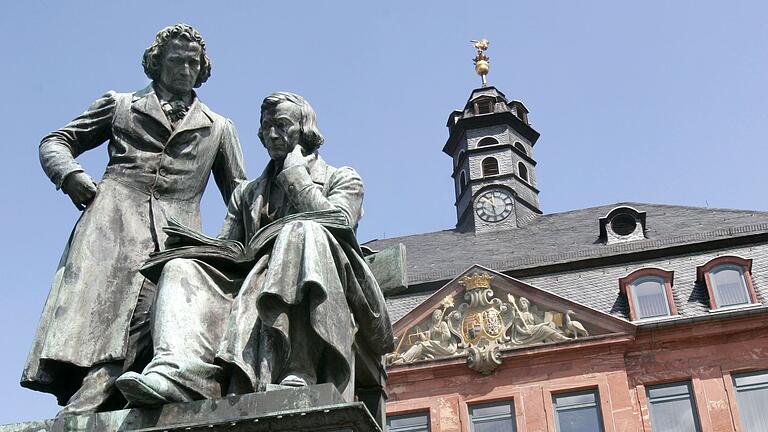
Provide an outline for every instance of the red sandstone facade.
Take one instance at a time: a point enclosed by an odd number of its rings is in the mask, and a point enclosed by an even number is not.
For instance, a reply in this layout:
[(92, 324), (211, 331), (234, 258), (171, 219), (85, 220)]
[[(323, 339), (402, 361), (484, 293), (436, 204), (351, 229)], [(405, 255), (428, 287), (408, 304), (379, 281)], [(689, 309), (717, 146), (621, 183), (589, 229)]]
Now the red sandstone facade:
[(502, 354), (503, 362), (492, 374), (484, 376), (468, 368), (463, 357), (389, 367), (387, 416), (428, 411), (430, 432), (471, 431), (468, 407), (475, 404), (497, 401), (512, 401), (516, 415), (516, 431), (551, 432), (556, 431), (552, 395), (582, 389), (597, 389), (603, 426), (606, 432), (652, 431), (645, 386), (677, 381), (690, 381), (700, 427), (703, 432), (742, 431), (732, 374), (742, 372), (768, 369), (768, 313), (762, 310), (751, 313), (747, 310), (738, 317), (710, 316), (684, 324), (649, 329), (640, 327), (634, 335), (597, 336), (564, 343), (542, 345), (508, 351)]

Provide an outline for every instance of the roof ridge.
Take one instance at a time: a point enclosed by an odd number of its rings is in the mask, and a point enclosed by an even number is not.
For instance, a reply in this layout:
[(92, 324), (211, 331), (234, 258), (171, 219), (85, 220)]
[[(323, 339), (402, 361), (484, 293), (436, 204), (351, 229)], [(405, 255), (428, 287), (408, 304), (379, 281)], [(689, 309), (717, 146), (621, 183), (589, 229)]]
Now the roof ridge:
[(753, 210), (747, 209), (737, 209), (717, 207), (706, 207), (683, 205), (673, 204), (657, 203), (624, 202), (626, 203), (617, 203), (620, 204), (625, 204), (648, 205), (663, 207), (680, 208), (701, 210), (720, 211), (724, 211), (738, 213), (768, 213), (768, 211)]
[[(698, 210), (745, 214), (761, 214), (768, 215), (768, 211), (749, 210), (737, 209), (701, 207), (659, 203), (647, 203), (641, 202), (623, 201), (578, 209), (568, 210), (559, 212), (542, 214), (523, 221), (521, 228), (526, 228), (536, 226), (537, 222), (554, 217), (580, 212), (585, 212), (602, 208), (611, 209), (622, 206), (631, 206), (635, 208), (639, 211), (644, 211), (643, 206), (667, 207), (666, 208)], [(475, 235), (472, 231), (464, 232), (460, 231), (456, 228), (450, 228), (448, 229), (403, 235), (395, 237), (391, 237), (380, 239), (373, 239), (365, 241), (360, 245), (365, 245), (379, 241), (391, 241), (404, 238), (412, 238), (433, 235), (439, 233), (454, 233), (458, 235)]]
[[(649, 206), (690, 209), (700, 210), (721, 211), (740, 213), (764, 213), (768, 214), (768, 211), (764, 211), (744, 209), (734, 209), (714, 207), (702, 207), (673, 204), (659, 203), (641, 202), (627, 201), (623, 201), (621, 202), (611, 203), (579, 209), (567, 210), (561, 212), (549, 213), (541, 215), (539, 217), (561, 215), (563, 214), (609, 207), (613, 208), (623, 206), (630, 206), (634, 207), (645, 206)], [(638, 210), (642, 210), (640, 207)]]

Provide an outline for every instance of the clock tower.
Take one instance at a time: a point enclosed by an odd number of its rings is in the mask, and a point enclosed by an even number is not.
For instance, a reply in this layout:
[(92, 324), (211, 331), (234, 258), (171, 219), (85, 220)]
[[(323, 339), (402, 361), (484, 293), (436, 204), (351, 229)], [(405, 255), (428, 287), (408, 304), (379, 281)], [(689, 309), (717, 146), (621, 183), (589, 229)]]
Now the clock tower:
[(481, 233), (518, 228), (540, 213), (533, 148), (540, 134), (529, 125), (527, 108), (519, 101), (508, 101), (504, 94), (492, 86), (488, 86), (485, 77), (489, 70), (488, 59), (484, 53), (488, 46), (488, 40), (474, 41), (478, 52), (475, 61), (476, 70), (482, 79), (482, 87), (473, 90), (463, 110), (453, 111), (448, 119), (449, 137), (443, 149), (453, 160), (453, 174), (455, 189), (457, 216), (457, 229)]

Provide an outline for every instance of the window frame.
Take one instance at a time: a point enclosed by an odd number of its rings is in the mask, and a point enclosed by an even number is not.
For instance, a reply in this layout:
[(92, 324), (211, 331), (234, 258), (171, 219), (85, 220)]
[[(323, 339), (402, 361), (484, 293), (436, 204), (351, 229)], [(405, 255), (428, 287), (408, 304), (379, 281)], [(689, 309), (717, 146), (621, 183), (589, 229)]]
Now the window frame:
[[(426, 428), (427, 432), (431, 432), (431, 409), (423, 410), (396, 413), (391, 415), (387, 415), (385, 421), (386, 429), (391, 431), (390, 424), (390, 419), (398, 417), (407, 417), (426, 416)], [(406, 429), (402, 432), (408, 432), (408, 429)], [(397, 429), (394, 430), (397, 431)]]
[[(572, 396), (576, 396), (591, 393), (595, 395), (595, 400), (594, 404), (597, 411), (597, 417), (601, 430), (598, 432), (605, 432), (605, 420), (603, 416), (603, 412), (599, 388), (595, 387), (585, 388), (568, 391), (551, 392), (551, 405), (554, 418), (555, 429), (557, 432), (561, 432), (559, 412), (561, 411), (558, 407), (556, 401), (557, 397)], [(572, 409), (575, 405), (568, 408)]]
[[(495, 109), (495, 98), (487, 96), (485, 97), (481, 97), (474, 101), (474, 115), (483, 115), (490, 114), (494, 113)], [(485, 106), (486, 102), (488, 105), (489, 112), (481, 112), (481, 105)]]
[[(497, 158), (493, 156), (487, 156), (481, 160), (481, 173), (482, 177), (486, 177), (495, 176), (500, 174), (500, 167), (499, 162)], [(494, 163), (495, 165), (495, 173), (487, 173), (488, 168), (494, 168), (493, 166), (486, 166), (486, 163)]]
[(749, 370), (734, 371), (729, 374), (730, 378), (730, 383), (729, 390), (732, 391), (732, 396), (731, 409), (740, 431), (744, 428), (743, 421), (743, 417), (741, 401), (740, 392), (753, 390), (756, 388), (764, 388), (768, 384), (764, 383), (751, 384), (738, 386), (735, 379), (747, 376), (763, 375), (768, 376), (768, 369), (759, 369), (755, 370), (751, 369)]
[(486, 136), (476, 142), (475, 148), (479, 148), (492, 146), (499, 145), (500, 143), (498, 139), (493, 136)]
[(654, 384), (648, 384), (644, 385), (645, 395), (648, 411), (648, 419), (652, 428), (654, 425), (654, 404), (665, 401), (660, 399), (666, 399), (675, 398), (680, 399), (682, 395), (667, 396), (655, 399), (650, 396), (651, 389), (658, 388), (686, 385), (688, 392), (686, 393), (691, 404), (691, 412), (696, 428), (696, 432), (700, 432), (702, 429), (702, 423), (699, 417), (699, 410), (694, 389), (692, 380), (688, 379), (687, 380), (666, 382)]
[(516, 432), (517, 430), (515, 405), (513, 400), (496, 400), (498, 401), (483, 402), (467, 404), (467, 412), (470, 428), (470, 432), (475, 432), (475, 420), (480, 420), (480, 422), (498, 419), (506, 419), (507, 417), (498, 415), (494, 416), (489, 416), (477, 418), (473, 417), (473, 409), (487, 407), (499, 406), (506, 405), (510, 407), (510, 412), (509, 419), (512, 426), (512, 432)]
[(459, 151), (459, 152), (455, 162), (455, 166), (458, 167), (461, 163), (466, 153), (463, 149)]
[[(665, 270), (658, 268), (642, 268), (632, 272), (619, 280), (620, 293), (626, 296), (629, 307), (631, 321), (658, 319), (678, 315), (678, 311), (674, 299), (672, 288), (674, 277), (674, 272)], [(661, 315), (649, 317), (639, 317), (639, 305), (635, 304), (636, 295), (633, 290), (635, 283), (639, 280), (648, 277), (654, 277), (661, 278), (663, 282), (669, 315)]]
[[(697, 281), (702, 282), (706, 285), (709, 298), (710, 310), (716, 310), (734, 308), (759, 304), (753, 284), (751, 275), (752, 259), (747, 259), (736, 256), (721, 256), (713, 259), (701, 266), (697, 267)], [(740, 267), (743, 280), (745, 284), (748, 302), (723, 306), (718, 305), (716, 299), (714, 282), (712, 280), (711, 274), (714, 269), (726, 265), (730, 265)]]
[(518, 177), (526, 183), (530, 184), (530, 174), (527, 166), (521, 161), (519, 161), (517, 165)]

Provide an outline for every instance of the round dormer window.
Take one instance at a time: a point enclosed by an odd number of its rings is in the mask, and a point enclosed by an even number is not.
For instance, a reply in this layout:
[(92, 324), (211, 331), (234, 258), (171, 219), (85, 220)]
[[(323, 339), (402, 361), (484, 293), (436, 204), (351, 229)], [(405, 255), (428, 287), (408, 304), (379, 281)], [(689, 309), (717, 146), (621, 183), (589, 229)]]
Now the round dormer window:
[(624, 213), (620, 213), (615, 216), (611, 219), (610, 226), (612, 231), (616, 234), (620, 236), (626, 236), (632, 234), (635, 230), (637, 226), (637, 222), (635, 218), (631, 215)]

